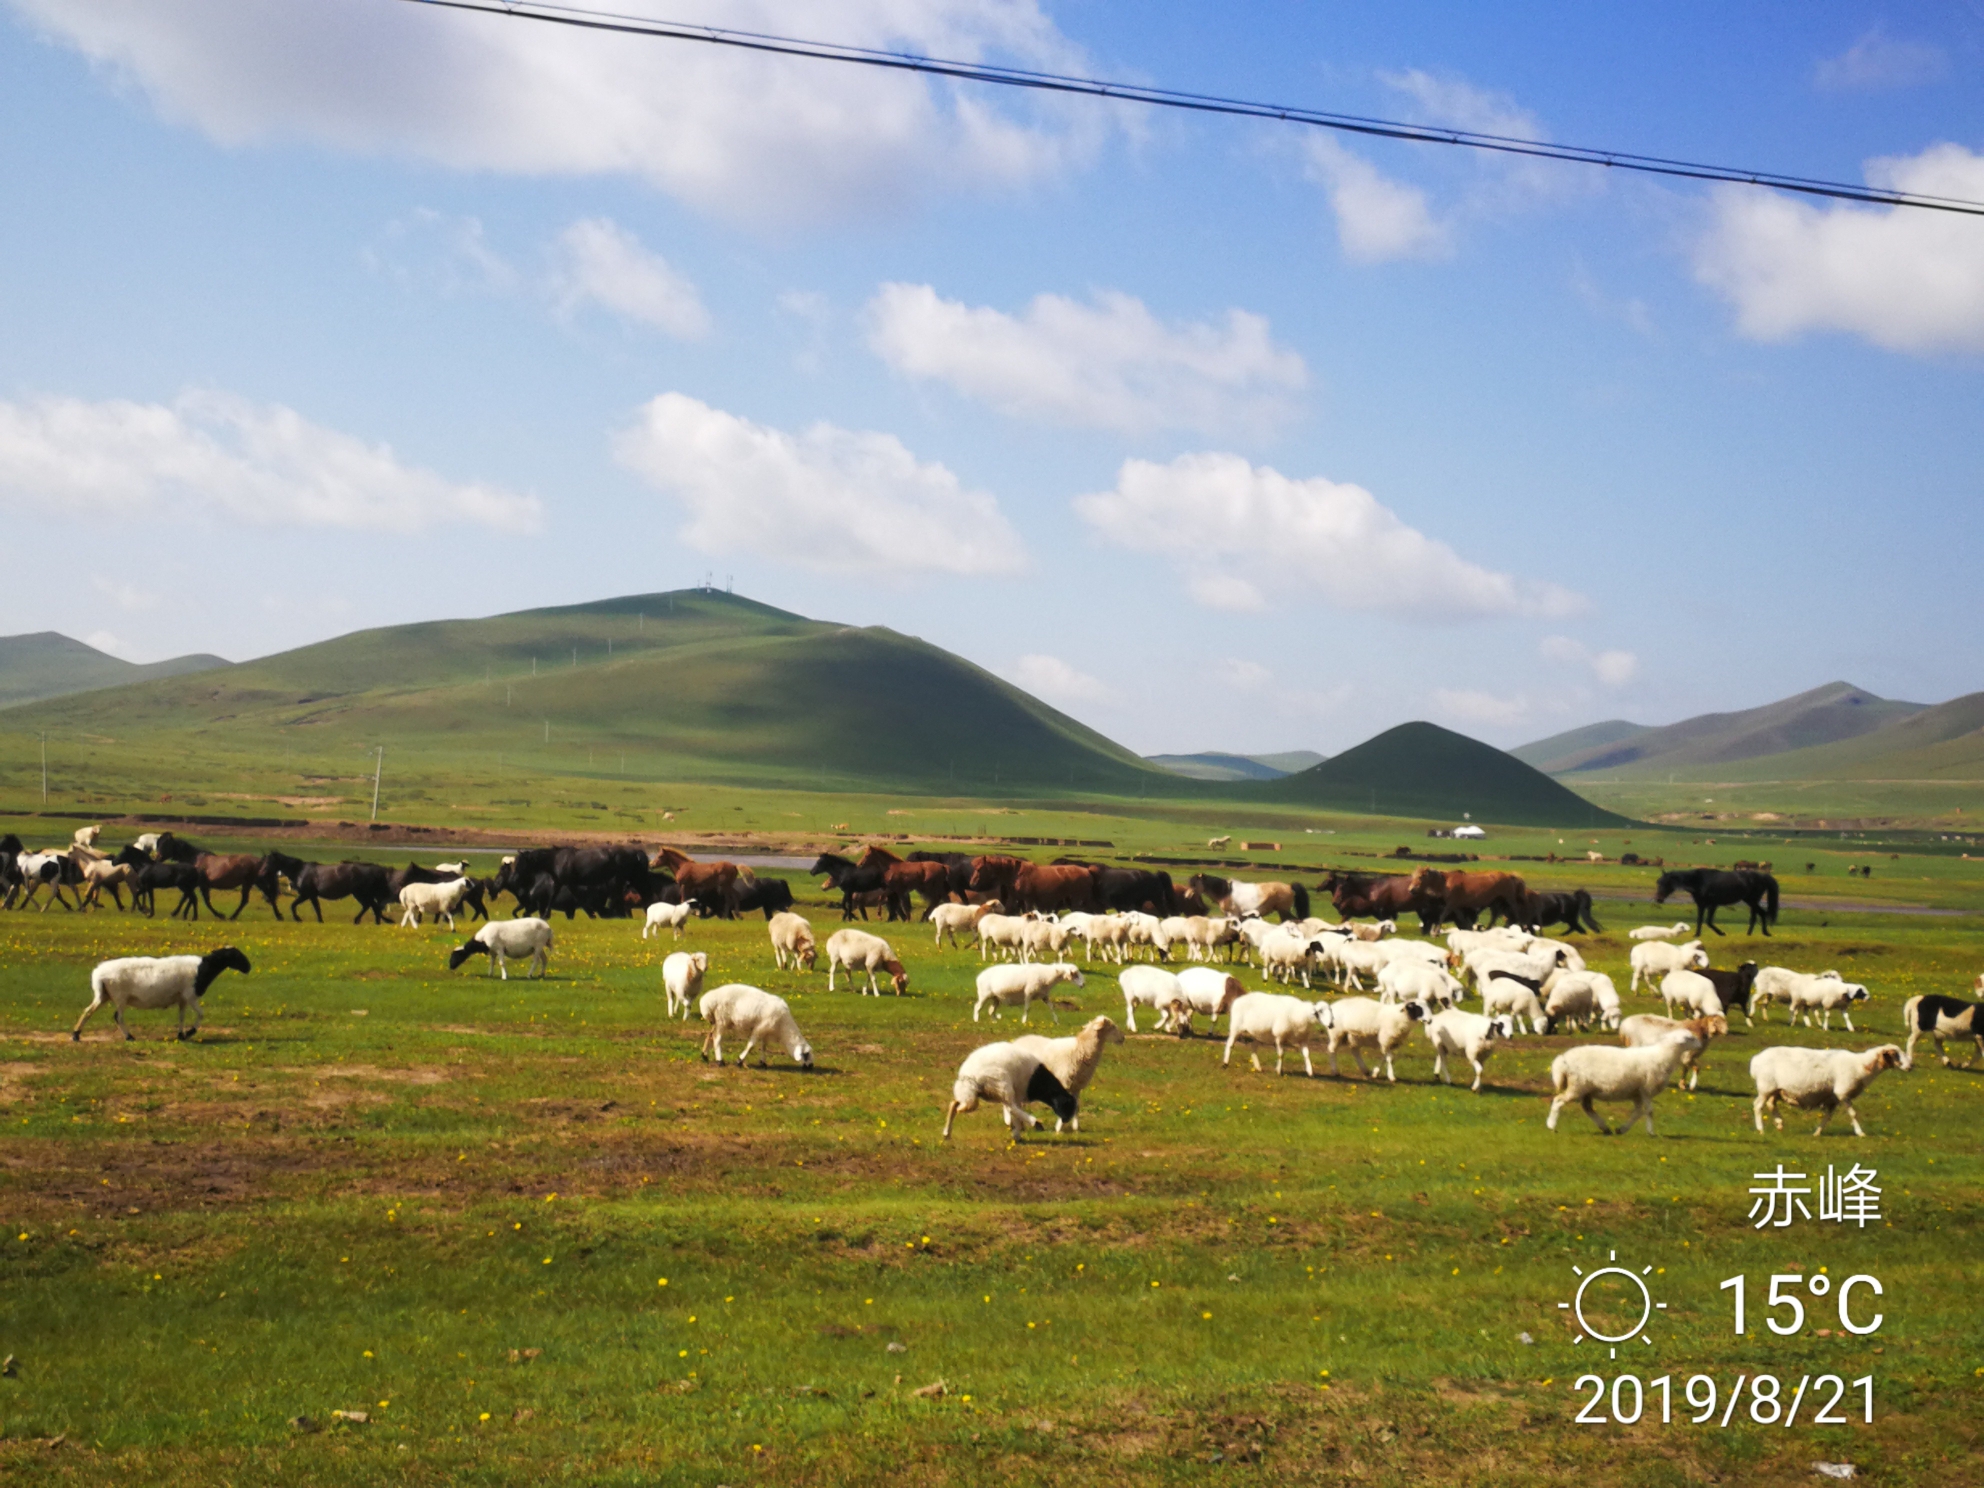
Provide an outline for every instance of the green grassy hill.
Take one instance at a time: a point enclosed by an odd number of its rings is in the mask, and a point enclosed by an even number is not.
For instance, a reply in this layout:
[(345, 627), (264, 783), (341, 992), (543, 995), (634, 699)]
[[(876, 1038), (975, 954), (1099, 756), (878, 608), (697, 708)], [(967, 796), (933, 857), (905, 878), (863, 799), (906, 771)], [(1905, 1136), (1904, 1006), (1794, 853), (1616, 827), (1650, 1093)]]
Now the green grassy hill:
[(1984, 693), (1973, 693), (1908, 715), (1854, 738), (1751, 760), (1727, 772), (1731, 780), (1768, 779), (1931, 781), (1935, 780), (1984, 780)]
[(1213, 781), (1267, 780), (1279, 778), (1290, 772), (1247, 756), (1213, 751), (1204, 751), (1192, 754), (1165, 754), (1146, 757), (1148, 763), (1177, 775), (1195, 779)]
[(1606, 746), (1617, 745), (1654, 731), (1651, 727), (1620, 719), (1612, 719), (1588, 725), (1514, 748), (1508, 752), (1518, 759), (1548, 773), (1560, 770)]
[[(1719, 773), (1738, 763), (1858, 738), (1923, 711), (1923, 705), (1883, 699), (1845, 682), (1836, 682), (1761, 707), (1729, 713), (1708, 714), (1569, 749), (1575, 734), (1524, 746), (1516, 753), (1557, 775), (1604, 771), (1611, 778), (1650, 778), (1676, 773), (1697, 779), (1705, 768)], [(1609, 729), (1610, 725), (1595, 725), (1592, 731)]]
[(205, 654), (189, 655), (149, 664), (133, 664), (55, 631), (0, 637), (0, 708), (153, 678), (187, 674), (230, 665), (224, 658)]
[(1625, 820), (1595, 806), (1540, 771), (1503, 751), (1428, 722), (1412, 722), (1393, 728), (1310, 769), (1252, 788), (1259, 797), (1330, 809), (1460, 822), (1466, 812), (1476, 821), (1567, 827), (1615, 826)]
[(41, 703), (19, 713), (20, 727), (138, 742), (151, 738), (210, 760), (207, 776), (240, 755), (330, 757), (346, 775), (378, 744), (404, 769), (409, 757), (428, 768), (449, 758), (482, 768), (503, 757), (533, 768), (611, 774), (624, 754), (644, 778), (735, 781), (802, 788), (886, 783), (895, 789), (996, 795), (1077, 790), (1134, 794), (1169, 778), (1108, 739), (965, 660), (894, 631), (817, 622), (729, 594), (687, 591), (497, 616), (364, 631), (219, 671)]

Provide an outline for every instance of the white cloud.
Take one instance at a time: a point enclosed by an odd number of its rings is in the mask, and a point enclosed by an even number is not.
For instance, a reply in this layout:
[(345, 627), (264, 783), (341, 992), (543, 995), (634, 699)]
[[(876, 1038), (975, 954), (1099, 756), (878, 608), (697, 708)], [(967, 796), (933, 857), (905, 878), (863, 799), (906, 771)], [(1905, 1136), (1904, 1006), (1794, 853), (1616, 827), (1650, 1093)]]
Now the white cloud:
[(1225, 685), (1236, 690), (1249, 691), (1259, 690), (1273, 681), (1273, 673), (1265, 666), (1247, 658), (1222, 658), (1215, 666), (1215, 675)]
[(92, 578), (93, 588), (127, 611), (138, 612), (150, 610), (156, 607), (160, 597), (155, 593), (131, 584), (110, 580), (98, 575)]
[(1940, 79), (1947, 69), (1947, 56), (1938, 46), (1888, 37), (1878, 25), (1860, 37), (1842, 55), (1817, 62), (1814, 72), (1815, 85), (1825, 91), (1877, 91), (1915, 86)]
[(125, 660), (134, 660), (127, 643), (109, 630), (99, 629), (90, 632), (83, 639), (85, 644), (98, 650)]
[(1335, 214), (1339, 245), (1345, 257), (1355, 262), (1372, 263), (1401, 259), (1443, 259), (1453, 254), (1451, 229), (1435, 219), (1424, 191), (1386, 176), (1374, 166), (1327, 135), (1319, 135), (1307, 141), (1309, 174), (1326, 188)]
[(1037, 296), (1020, 316), (940, 298), (931, 285), (885, 283), (868, 306), (869, 345), (895, 372), (940, 382), (1007, 415), (1131, 433), (1179, 426), (1204, 431), (1271, 424), (1289, 411), (1289, 397), (1307, 385), (1307, 369), (1299, 353), (1274, 344), (1266, 318), (1233, 308), (1222, 322), (1163, 323), (1139, 299), (1116, 291), (1098, 291), (1089, 305), (1051, 293)]
[(1024, 690), (1057, 705), (1114, 702), (1119, 697), (1115, 689), (1057, 657), (1045, 654), (1029, 654), (1019, 658), (1006, 673), (1008, 679)]
[(1521, 695), (1505, 698), (1482, 690), (1466, 689), (1439, 689), (1433, 695), (1436, 710), (1442, 715), (1458, 722), (1474, 726), (1505, 727), (1521, 722), (1529, 716), (1530, 704)]
[(1637, 674), (1638, 657), (1630, 651), (1611, 649), (1594, 652), (1578, 641), (1562, 635), (1553, 635), (1543, 639), (1539, 646), (1540, 654), (1549, 659), (1582, 668), (1588, 668), (1599, 682), (1611, 687), (1623, 686)]
[(1270, 588), (1291, 597), (1312, 597), (1341, 609), (1385, 613), (1404, 619), (1450, 621), (1500, 616), (1568, 614), (1583, 608), (1582, 598), (1551, 583), (1523, 581), (1479, 566), (1406, 524), (1362, 487), (1316, 478), (1296, 480), (1232, 454), (1200, 453), (1181, 456), (1167, 464), (1130, 459), (1121, 467), (1114, 490), (1076, 497), (1075, 511), (1105, 538), (1128, 549), (1167, 556), (1177, 564), (1195, 600), (1214, 608), (1258, 608)]
[[(989, 101), (982, 93), (921, 78), (672, 40), (650, 40), (382, 0), (304, 3), (282, 0), (10, 0), (16, 11), (147, 96), (162, 115), (230, 146), (301, 139), (355, 152), (415, 158), (458, 169), (530, 175), (634, 176), (702, 209), (737, 218), (784, 221), (870, 210), (893, 212), (932, 192), (1021, 186), (1086, 160), (1115, 120), (1115, 110), (1045, 99)], [(829, 37), (854, 45), (1073, 71), (1082, 58), (1032, 0), (678, 0), (662, 12), (675, 21)]]
[(1537, 118), (1504, 94), (1484, 90), (1453, 76), (1442, 77), (1416, 69), (1380, 75), (1386, 84), (1414, 101), (1413, 122), (1442, 125), (1470, 132), (1522, 140), (1537, 140), (1545, 137)]
[[(1816, 330), (1845, 331), (1890, 350), (1919, 354), (1984, 350), (1984, 254), (1978, 218), (1924, 209), (1810, 205), (1781, 195), (1732, 185), (1713, 196), (1713, 222), (1693, 250), (1696, 277), (1732, 303), (1743, 335), (1773, 342)], [(1905, 192), (1984, 201), (1984, 156), (1947, 142), (1913, 157), (1870, 160), (1864, 173), (1871, 184)]]
[(607, 218), (588, 218), (571, 223), (558, 238), (550, 287), (560, 307), (566, 314), (587, 303), (594, 303), (625, 317), (685, 340), (701, 339), (710, 330), (710, 318), (693, 284), (629, 233)]
[(464, 520), (515, 533), (537, 530), (542, 512), (536, 498), (481, 484), (461, 484), (399, 461), (390, 449), (314, 424), (282, 405), (258, 405), (219, 391), (189, 391), (170, 404), (44, 398), (25, 403), (0, 402), (0, 499), (38, 510), (66, 508), (80, 515), (179, 515), (200, 511), (255, 523), (409, 532)]
[(942, 464), (918, 461), (895, 436), (817, 423), (796, 435), (748, 421), (675, 392), (653, 398), (615, 444), (620, 462), (684, 505), (689, 519), (679, 535), (692, 547), (708, 553), (745, 552), (832, 573), (981, 575), (1013, 573), (1025, 567), (1024, 550), (991, 494), (969, 490)]

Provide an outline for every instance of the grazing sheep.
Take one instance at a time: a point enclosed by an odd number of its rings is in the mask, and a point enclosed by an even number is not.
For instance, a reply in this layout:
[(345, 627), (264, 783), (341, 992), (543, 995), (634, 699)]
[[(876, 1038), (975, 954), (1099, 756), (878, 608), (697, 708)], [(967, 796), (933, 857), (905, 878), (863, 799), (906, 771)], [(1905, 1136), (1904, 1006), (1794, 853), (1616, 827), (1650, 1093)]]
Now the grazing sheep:
[(660, 928), (669, 928), (673, 933), (673, 939), (680, 939), (695, 909), (694, 901), (686, 899), (677, 905), (658, 901), (647, 906), (641, 936), (644, 941), (649, 938)]
[(1511, 972), (1490, 972), (1482, 990), (1484, 1015), (1508, 1015), (1519, 1029), (1525, 1021), (1533, 1034), (1549, 1034), (1552, 1025), (1539, 996), (1543, 983), (1540, 979), (1523, 977)]
[(978, 904), (941, 903), (930, 908), (928, 918), (935, 928), (935, 944), (941, 947), (947, 937), (955, 948), (959, 943), (957, 937), (959, 932), (974, 933), (981, 919), (990, 914), (1001, 914), (1004, 907), (995, 899)]
[(1617, 1029), (1623, 1047), (1647, 1047), (1657, 1043), (1667, 1034), (1677, 1029), (1689, 1029), (1700, 1039), (1700, 1047), (1689, 1050), (1683, 1057), (1676, 1071), (1677, 1089), (1681, 1084), (1681, 1074), (1685, 1072), (1687, 1090), (1697, 1089), (1701, 1058), (1710, 1042), (1728, 1032), (1727, 1018), (1719, 1013), (1711, 1013), (1682, 1022), (1656, 1014), (1639, 1014), (1623, 1020)]
[(455, 930), (454, 913), (468, 896), (472, 884), (467, 877), (459, 877), (438, 883), (409, 883), (402, 888), (398, 899), (404, 911), (401, 923), (402, 928), (419, 926), (424, 914), (445, 919), (450, 930)]
[(816, 964), (817, 950), (811, 925), (805, 918), (791, 911), (779, 911), (767, 923), (768, 935), (774, 950), (775, 963), (780, 970), (812, 970)]
[(1119, 983), (1124, 996), (1126, 1021), (1131, 1032), (1138, 1031), (1135, 1016), (1136, 1007), (1143, 1006), (1156, 1010), (1158, 1031), (1189, 1031), (1177, 1029), (1170, 1010), (1186, 1003), (1177, 974), (1155, 966), (1135, 964), (1124, 967), (1119, 976)]
[(1396, 921), (1389, 919), (1385, 919), (1371, 924), (1346, 922), (1343, 928), (1359, 941), (1376, 942), (1396, 932)]
[[(1125, 1035), (1107, 1016), (1094, 1018), (1072, 1037), (1053, 1039), (1039, 1035), (1024, 1035), (1012, 1041), (1012, 1046), (1037, 1058), (1077, 1100), (1092, 1080), (1107, 1044), (1123, 1044)], [(1079, 1114), (1064, 1121), (1057, 1116), (1056, 1130), (1079, 1130)]]
[(1059, 983), (1069, 982), (1076, 986), (1085, 986), (1081, 970), (1070, 962), (990, 966), (981, 971), (976, 979), (977, 997), (972, 1020), (978, 1021), (981, 1013), (989, 1009), (992, 1017), (999, 1017), (999, 1006), (1022, 1005), (1022, 1023), (1030, 1021), (1030, 1007), (1033, 1000), (1046, 1001), (1054, 1021), (1058, 1022), (1058, 1013), (1053, 1007), (1052, 988)]
[(972, 1051), (960, 1065), (943, 1127), (943, 1139), (949, 1140), (955, 1117), (977, 1109), (982, 1100), (999, 1102), (1013, 1141), (1019, 1141), (1024, 1131), (1042, 1124), (1023, 1108), (1029, 1101), (1047, 1104), (1062, 1124), (1078, 1119), (1078, 1101), (1053, 1072), (1036, 1056), (1007, 1043), (993, 1043)]
[(1332, 1077), (1339, 1075), (1337, 1054), (1340, 1046), (1348, 1047), (1365, 1079), (1375, 1079), (1375, 1070), (1365, 1066), (1362, 1051), (1371, 1047), (1382, 1057), (1387, 1080), (1396, 1083), (1393, 1054), (1409, 1039), (1413, 1027), (1427, 1015), (1421, 1004), (1386, 1005), (1365, 997), (1348, 997), (1331, 1005), (1332, 1018), (1327, 1033)]
[(1643, 981), (1651, 989), (1663, 976), (1672, 971), (1704, 969), (1709, 965), (1709, 958), (1699, 939), (1679, 945), (1656, 941), (1646, 941), (1633, 947), (1629, 957), (1632, 973), (1628, 991), (1637, 991)]
[(1717, 1014), (1722, 1011), (1721, 999), (1714, 985), (1708, 978), (1693, 970), (1675, 970), (1667, 973), (1660, 982), (1660, 995), (1670, 1017), (1679, 1009), (1697, 1016)]
[(829, 991), (833, 990), (835, 971), (843, 967), (849, 971), (851, 983), (855, 972), (866, 970), (869, 994), (880, 996), (875, 974), (877, 970), (886, 970), (892, 981), (896, 995), (901, 996), (907, 988), (907, 974), (886, 941), (879, 937), (856, 929), (842, 929), (829, 936), (825, 948), (829, 966)]
[(1092, 962), (1097, 959), (1112, 960), (1119, 965), (1124, 964), (1128, 942), (1129, 921), (1125, 915), (1090, 915), (1084, 928), (1088, 959)]
[(1682, 921), (1669, 926), (1648, 925), (1639, 927), (1628, 933), (1628, 938), (1635, 941), (1665, 941), (1688, 933), (1691, 927), (1688, 922)]
[(1377, 982), (1380, 1001), (1390, 1003), (1418, 1001), (1431, 1006), (1450, 1007), (1464, 995), (1465, 989), (1443, 966), (1434, 966), (1415, 959), (1394, 959), (1378, 971)]
[(693, 1000), (700, 996), (708, 966), (707, 952), (677, 952), (669, 954), (662, 966), (663, 985), (667, 996), (667, 1012), (687, 1018)]
[(1584, 1028), (1596, 1023), (1615, 1031), (1620, 1022), (1621, 1006), (1615, 987), (1607, 975), (1586, 970), (1560, 970), (1547, 979), (1540, 990), (1545, 1012), (1553, 1028), (1564, 1021)]
[(1527, 948), (1535, 936), (1515, 926), (1503, 926), (1484, 930), (1452, 929), (1444, 937), (1449, 951), (1448, 962), (1458, 968), (1470, 952), (1479, 949), (1493, 949), (1519, 952)]
[(1782, 1115), (1776, 1112), (1780, 1103), (1803, 1109), (1821, 1108), (1824, 1112), (1814, 1135), (1822, 1135), (1839, 1106), (1845, 1106), (1856, 1136), (1866, 1136), (1852, 1103), (1883, 1069), (1895, 1068), (1908, 1070), (1913, 1062), (1901, 1048), (1890, 1044), (1859, 1052), (1847, 1050), (1819, 1050), (1782, 1046), (1764, 1049), (1750, 1061), (1750, 1072), (1757, 1091), (1753, 1109), (1756, 1131), (1763, 1132), (1765, 1114), (1773, 1114), (1777, 1130), (1783, 1130)]
[[(203, 995), (222, 972), (231, 969), (247, 975), (252, 970), (248, 958), (234, 946), (222, 946), (202, 956), (189, 954), (158, 958), (131, 957), (108, 960), (98, 964), (91, 973), (92, 1000), (72, 1029), (72, 1041), (79, 1041), (81, 1032), (91, 1015), (105, 1005), (112, 1005), (114, 1021), (128, 1042), (135, 1040), (123, 1017), (127, 1008), (151, 1010), (174, 1006), (178, 1009), (176, 1036), (181, 1042), (194, 1036), (200, 1025)], [(194, 1015), (191, 1029), (185, 1027), (185, 1016), (189, 1007)]]
[(1768, 1005), (1778, 1001), (1789, 1003), (1789, 993), (1792, 986), (1813, 980), (1825, 979), (1837, 982), (1843, 980), (1838, 970), (1830, 969), (1816, 973), (1803, 973), (1776, 966), (1765, 966), (1757, 972), (1752, 991), (1750, 1009), (1755, 1018), (1768, 1022)]
[[(701, 1046), (704, 1057), (723, 1063), (722, 1039), (726, 1034), (743, 1037), (745, 1041), (736, 1063), (742, 1068), (752, 1047), (782, 1044), (788, 1055), (803, 1068), (812, 1068), (813, 1050), (800, 1031), (785, 1000), (756, 987), (736, 983), (723, 985), (703, 995), (698, 1005), (700, 1018), (712, 1025)], [(761, 1048), (760, 1068), (769, 1063)]]
[(988, 952), (997, 951), (1004, 958), (1017, 958), (1023, 955), (1029, 921), (1022, 916), (1011, 916), (999, 913), (984, 913), (977, 919), (976, 926), (981, 961), (987, 960)]
[(1059, 959), (1074, 935), (1073, 929), (1063, 922), (1053, 919), (1028, 921), (1022, 938), (1021, 959), (1025, 962)]
[(1565, 968), (1568, 963), (1562, 948), (1533, 946), (1520, 952), (1489, 946), (1476, 948), (1463, 955), (1460, 968), (1461, 980), (1471, 979), (1477, 989), (1484, 988), (1486, 979), (1503, 974), (1512, 975), (1539, 987), (1554, 971)]
[[(1272, 1042), (1276, 1051), (1276, 1076), (1282, 1075), (1284, 1050), (1290, 1044), (1300, 1048), (1307, 1076), (1315, 1077), (1308, 1044), (1312, 1034), (1325, 1033), (1333, 1024), (1333, 1008), (1326, 1002), (1312, 1002), (1289, 995), (1254, 991), (1236, 999), (1229, 1010), (1229, 1031), (1221, 1066), (1228, 1066), (1236, 1039)], [(1253, 1071), (1261, 1072), (1259, 1053), (1249, 1051)]]
[(1311, 987), (1311, 973), (1325, 947), (1320, 940), (1312, 940), (1283, 926), (1259, 942), (1258, 949), (1262, 974), (1266, 978), (1278, 979), (1290, 984), (1298, 974), (1305, 989)]
[(1652, 1114), (1654, 1099), (1672, 1077), (1688, 1051), (1702, 1048), (1702, 1038), (1684, 1025), (1662, 1035), (1656, 1043), (1635, 1049), (1586, 1044), (1566, 1051), (1553, 1061), (1551, 1073), (1554, 1096), (1545, 1127), (1554, 1131), (1562, 1108), (1576, 1102), (1606, 1136), (1614, 1131), (1593, 1109), (1594, 1100), (1633, 1102), (1633, 1109), (1617, 1132), (1622, 1135), (1644, 1116), (1649, 1137), (1654, 1134)]
[(1854, 1003), (1868, 1001), (1869, 993), (1864, 985), (1847, 982), (1836, 977), (1831, 979), (1816, 977), (1806, 982), (1793, 984), (1787, 991), (1791, 1023), (1796, 1026), (1802, 1014), (1807, 1026), (1812, 1026), (1823, 1016), (1823, 1027), (1829, 1032), (1831, 1012), (1841, 1011), (1847, 1031), (1856, 1031), (1851, 1021), (1851, 1008)]
[(451, 971), (457, 969), (472, 955), (482, 954), (490, 956), (491, 971), (500, 973), (503, 980), (507, 980), (507, 961), (528, 955), (536, 977), (545, 976), (549, 949), (553, 946), (553, 927), (545, 920), (534, 916), (508, 920), (491, 921), (478, 928), (470, 940), (450, 953), (448, 964)]
[(1177, 975), (1179, 995), (1192, 1012), (1205, 1014), (1210, 1021), (1217, 1021), (1246, 990), (1237, 978), (1220, 969), (1202, 966), (1184, 968)]
[(1943, 1065), (1949, 1067), (1952, 1063), (1944, 1049), (1944, 1038), (1975, 1041), (1976, 1050), (1970, 1065), (1984, 1057), (1984, 1003), (1969, 1003), (1940, 994), (1926, 994), (1908, 999), (1904, 1006), (1904, 1023), (1909, 1035), (1907, 1051), (1911, 1064), (1915, 1043), (1923, 1033), (1931, 1036)]
[(1465, 1058), (1472, 1066), (1475, 1075), (1471, 1090), (1478, 1093), (1482, 1084), (1485, 1062), (1495, 1043), (1513, 1038), (1515, 1030), (1512, 1018), (1506, 1015), (1491, 1017), (1449, 1007), (1426, 1021), (1427, 1038), (1435, 1053), (1434, 1073), (1445, 1083), (1452, 1083), (1445, 1064), (1449, 1055)]

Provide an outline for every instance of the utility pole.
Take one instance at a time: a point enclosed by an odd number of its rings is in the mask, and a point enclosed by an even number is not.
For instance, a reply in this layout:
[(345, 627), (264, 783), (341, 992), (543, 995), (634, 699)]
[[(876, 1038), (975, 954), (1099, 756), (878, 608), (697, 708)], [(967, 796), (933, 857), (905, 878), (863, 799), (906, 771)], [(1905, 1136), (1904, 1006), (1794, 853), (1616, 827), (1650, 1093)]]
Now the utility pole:
[(377, 821), (383, 762), (383, 745), (377, 747), (375, 766), (375, 783), (371, 811), (371, 820)]

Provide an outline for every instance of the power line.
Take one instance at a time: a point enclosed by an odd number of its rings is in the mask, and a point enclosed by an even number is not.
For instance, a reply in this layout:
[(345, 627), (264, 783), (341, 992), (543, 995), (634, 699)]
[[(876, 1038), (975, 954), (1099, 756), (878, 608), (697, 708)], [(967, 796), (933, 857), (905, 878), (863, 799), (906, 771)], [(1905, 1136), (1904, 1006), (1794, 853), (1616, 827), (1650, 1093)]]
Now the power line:
[(542, 22), (585, 30), (699, 43), (761, 53), (864, 66), (1044, 92), (1077, 95), (1203, 113), (1291, 123), (1363, 136), (1451, 146), (1688, 179), (1759, 186), (1811, 196), (1862, 203), (1984, 216), (1984, 201), (1902, 191), (1771, 171), (1730, 167), (1680, 159), (1553, 142), (1170, 89), (704, 25), (674, 22), (548, 3), (515, 3), (511, 0), (405, 0), (412, 4)]

